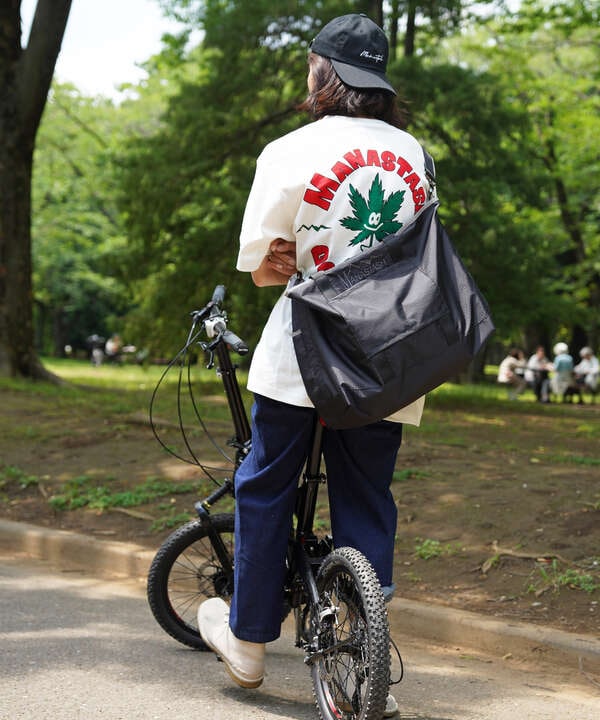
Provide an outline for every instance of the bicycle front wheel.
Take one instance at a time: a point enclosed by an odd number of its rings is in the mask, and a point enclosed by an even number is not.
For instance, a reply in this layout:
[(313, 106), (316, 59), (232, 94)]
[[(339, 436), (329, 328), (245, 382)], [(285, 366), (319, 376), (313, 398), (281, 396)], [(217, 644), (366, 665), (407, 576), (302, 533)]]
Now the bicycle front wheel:
[[(201, 602), (212, 597), (230, 598), (233, 591), (233, 573), (224, 569), (211, 543), (206, 526), (199, 520), (195, 520), (181, 527), (170, 535), (160, 547), (150, 567), (147, 583), (147, 597), (152, 612), (159, 625), (172, 637), (187, 646), (202, 650), (209, 650), (200, 635), (197, 622), (197, 611)], [(230, 568), (233, 563), (234, 527), (234, 514), (218, 514), (211, 517), (212, 524), (224, 544), (230, 559)]]
[(321, 566), (317, 579), (321, 607), (319, 618), (313, 617), (313, 627), (319, 638), (319, 648), (313, 659), (311, 668), (314, 696), (321, 720), (381, 720), (389, 688), (390, 673), (389, 627), (383, 594), (375, 572), (368, 560), (357, 550), (348, 547), (335, 550), (326, 557)]

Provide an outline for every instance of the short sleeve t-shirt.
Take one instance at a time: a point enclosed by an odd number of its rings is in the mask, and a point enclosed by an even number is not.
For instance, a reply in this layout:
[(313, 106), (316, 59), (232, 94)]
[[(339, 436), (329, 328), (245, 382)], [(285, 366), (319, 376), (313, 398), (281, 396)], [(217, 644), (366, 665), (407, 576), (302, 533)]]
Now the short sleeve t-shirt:
[[(429, 192), (421, 145), (411, 135), (380, 120), (329, 116), (288, 134), (266, 146), (257, 161), (256, 172), (243, 219), (237, 268), (242, 271), (256, 271), (268, 251), (272, 241), (279, 238), (295, 243), (297, 268), (305, 276), (327, 269), (381, 241), (384, 237), (400, 229), (426, 202)], [(284, 292), (272, 310), (252, 359), (248, 382), (250, 391), (293, 405), (312, 406), (304, 387), (295, 354), (292, 337), (291, 302)], [(425, 398), (421, 398), (388, 419), (419, 425)]]

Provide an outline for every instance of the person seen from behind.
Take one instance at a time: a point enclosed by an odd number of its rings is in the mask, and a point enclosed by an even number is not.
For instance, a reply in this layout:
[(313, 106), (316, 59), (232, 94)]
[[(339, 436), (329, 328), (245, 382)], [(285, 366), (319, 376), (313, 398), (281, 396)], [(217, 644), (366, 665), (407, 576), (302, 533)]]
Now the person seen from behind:
[[(386, 75), (388, 45), (384, 32), (363, 14), (339, 16), (323, 27), (311, 44), (308, 60), (308, 95), (302, 106), (315, 121), (270, 143), (260, 155), (243, 219), (237, 269), (251, 273), (256, 286), (285, 285), (297, 271), (305, 277), (357, 255), (409, 221), (431, 195), (420, 142), (402, 129), (395, 92)], [(265, 668), (265, 645), (280, 635), (287, 545), (299, 476), (310, 446), (316, 413), (302, 382), (292, 340), (291, 303), (284, 290), (272, 311), (253, 356), (247, 386), (254, 394), (252, 413), (252, 447), (235, 476), (236, 504), (234, 590), (230, 608), (218, 597), (203, 602), (197, 613), (202, 638), (223, 660), (234, 682), (248, 688), (262, 684)], [(334, 545), (358, 548), (372, 564), (387, 597), (393, 593), (393, 563), (397, 510), (390, 488), (404, 423), (419, 425), (424, 403), (422, 397), (388, 419), (354, 430), (324, 430), (323, 447)], [(389, 718), (398, 710), (395, 699), (389, 694), (385, 713)]]
[(567, 344), (563, 342), (557, 342), (553, 349), (554, 356), (553, 363), (553, 374), (551, 378), (551, 388), (553, 393), (564, 400), (566, 399), (567, 393), (574, 385), (574, 377), (573, 373), (574, 367), (573, 358), (569, 353), (569, 349)]

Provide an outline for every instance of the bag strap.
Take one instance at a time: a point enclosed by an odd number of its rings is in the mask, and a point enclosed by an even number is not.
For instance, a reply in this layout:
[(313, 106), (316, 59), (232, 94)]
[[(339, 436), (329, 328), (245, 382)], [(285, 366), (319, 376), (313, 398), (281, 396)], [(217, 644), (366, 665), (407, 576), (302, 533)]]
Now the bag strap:
[(435, 164), (432, 156), (427, 152), (422, 145), (422, 149), (424, 158), (425, 170), (426, 176), (430, 185), (430, 189), (429, 196), (431, 198), (433, 194), (436, 184), (436, 177)]

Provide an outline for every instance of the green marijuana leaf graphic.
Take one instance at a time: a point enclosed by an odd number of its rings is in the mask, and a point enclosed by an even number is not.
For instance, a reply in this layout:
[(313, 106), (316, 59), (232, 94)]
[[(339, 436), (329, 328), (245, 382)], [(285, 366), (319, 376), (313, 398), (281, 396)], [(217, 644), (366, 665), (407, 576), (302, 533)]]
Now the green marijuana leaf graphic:
[(343, 227), (359, 233), (350, 241), (349, 245), (355, 245), (360, 244), (361, 249), (371, 247), (374, 240), (380, 241), (386, 236), (396, 231), (402, 227), (402, 223), (394, 219), (403, 202), (405, 191), (399, 191), (392, 193), (385, 201), (383, 187), (378, 174), (371, 185), (367, 201), (351, 184), (349, 195), (354, 215), (344, 218), (340, 221)]

